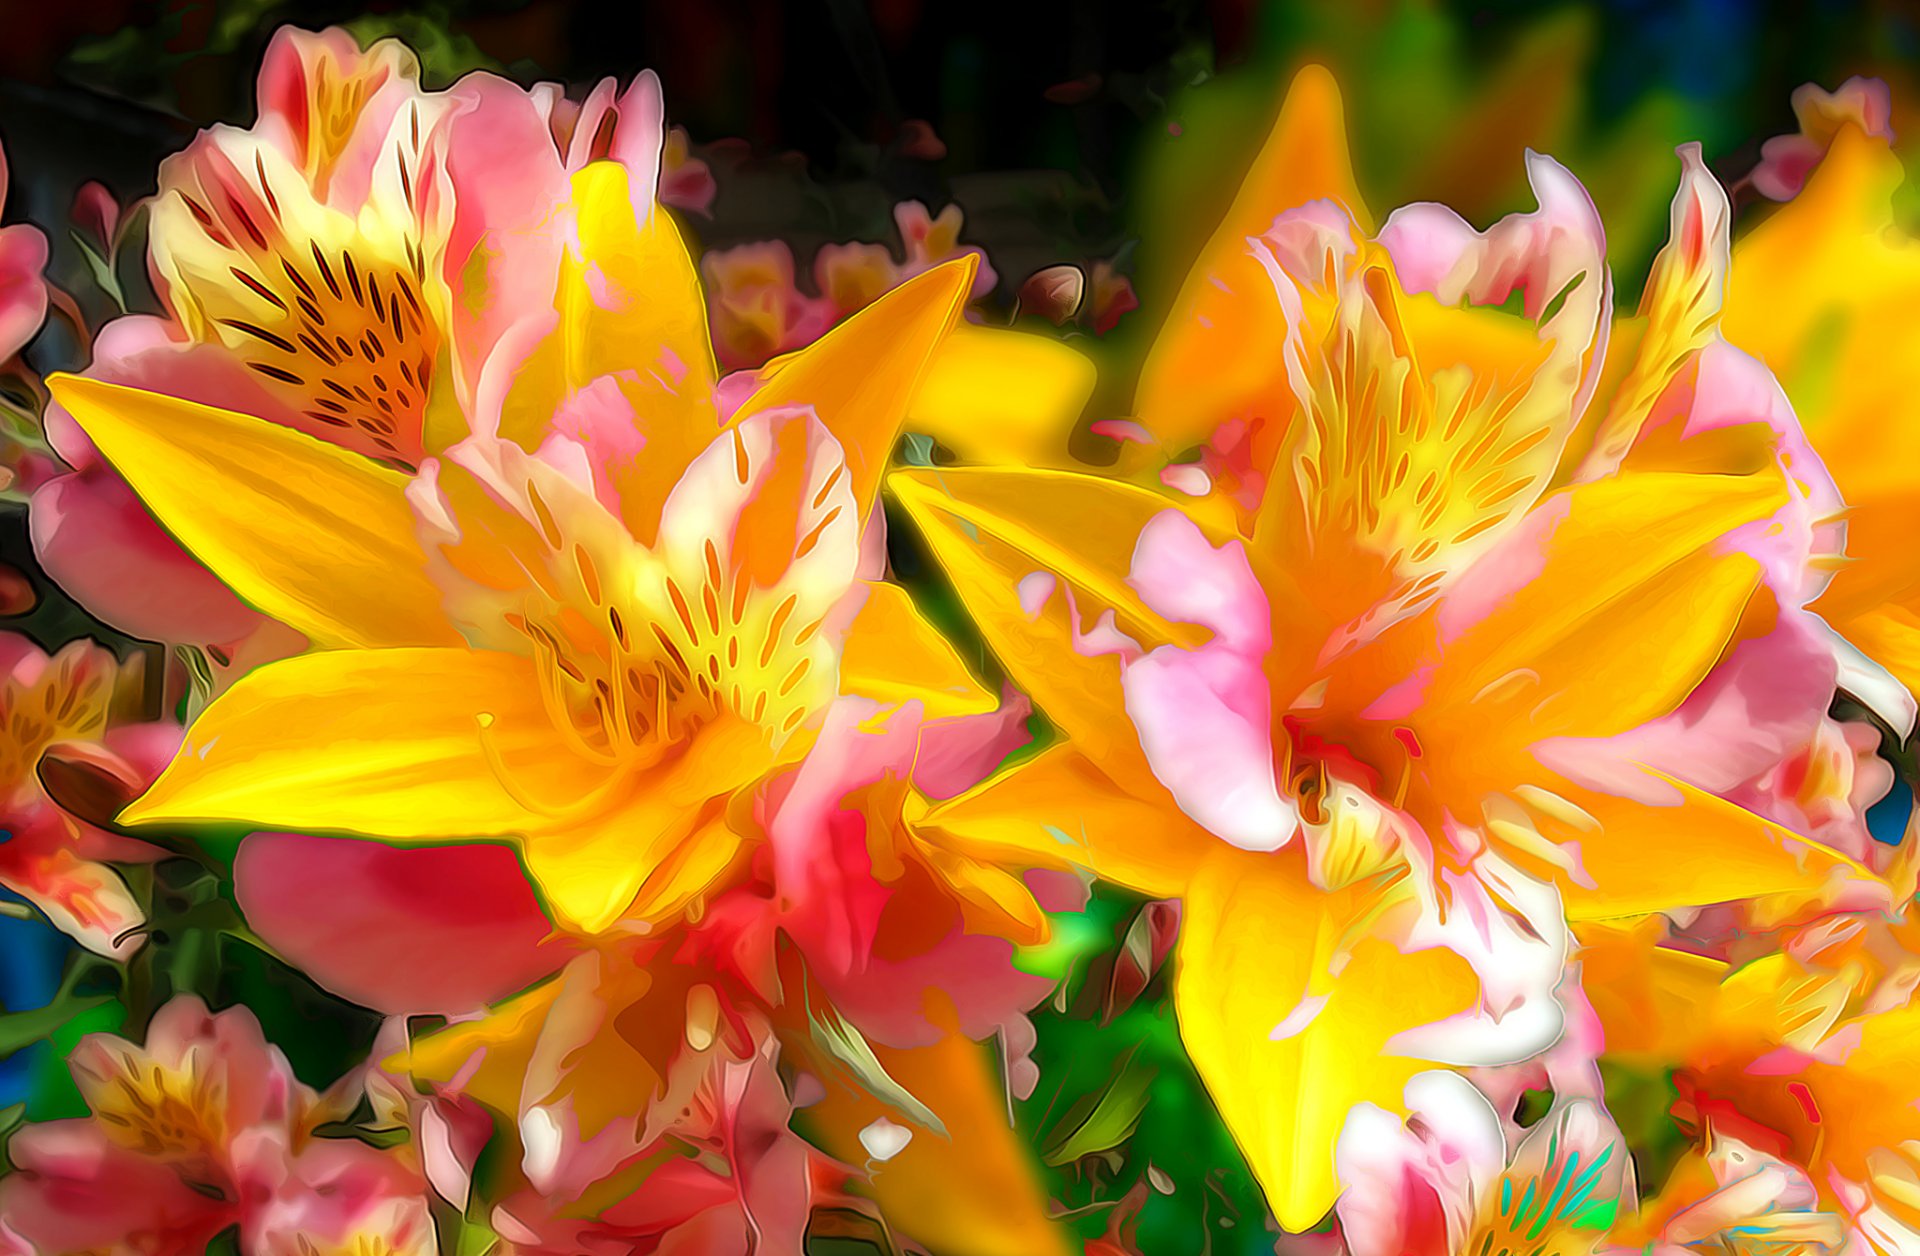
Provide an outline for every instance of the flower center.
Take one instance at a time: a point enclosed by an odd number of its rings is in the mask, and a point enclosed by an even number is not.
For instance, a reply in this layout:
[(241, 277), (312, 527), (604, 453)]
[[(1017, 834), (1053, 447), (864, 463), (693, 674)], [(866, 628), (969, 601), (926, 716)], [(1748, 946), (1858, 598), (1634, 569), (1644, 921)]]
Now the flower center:
[(216, 1163), (217, 1150), (225, 1145), (224, 1085), (190, 1058), (177, 1070), (131, 1054), (122, 1060), (120, 1069), (88, 1097), (96, 1119), (112, 1141), (145, 1157), (174, 1162), (184, 1178), (216, 1188), (224, 1177)]

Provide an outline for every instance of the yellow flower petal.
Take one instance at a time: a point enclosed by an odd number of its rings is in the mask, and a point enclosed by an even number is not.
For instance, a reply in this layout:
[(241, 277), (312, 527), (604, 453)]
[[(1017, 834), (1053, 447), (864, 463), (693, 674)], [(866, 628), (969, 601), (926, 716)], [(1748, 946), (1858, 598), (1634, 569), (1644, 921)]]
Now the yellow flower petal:
[(616, 162), (593, 162), (574, 174), (572, 208), (576, 239), (563, 259), (555, 301), (557, 324), (518, 370), (503, 407), (500, 434), (533, 450), (544, 439), (558, 410), (581, 389), (608, 378), (630, 408), (645, 442), (643, 453), (630, 459), (621, 451), (604, 451), (621, 494), (629, 525), (643, 542), (650, 541), (662, 501), (686, 465), (715, 437), (719, 423), (712, 396), (715, 370), (699, 276), (673, 218), (656, 204), (644, 221), (635, 216), (625, 168)]
[(972, 858), (931, 842), (921, 842), (917, 850), (953, 894), (968, 932), (1006, 938), (1023, 947), (1043, 944), (1050, 935), (1050, 921), (1021, 877), (994, 863)]
[(927, 719), (989, 712), (997, 708), (998, 698), (983, 687), (950, 644), (914, 606), (911, 597), (900, 586), (879, 582), (868, 582), (868, 597), (852, 624), (842, 648), (840, 666), (841, 692), (867, 697), (886, 704), (920, 701)]
[(985, 860), (1015, 867), (1084, 867), (1102, 877), (1151, 896), (1175, 896), (1183, 891), (1198, 855), (1218, 844), (1218, 840), (1186, 818), (1151, 774), (1126, 778), (1126, 788), (1106, 776), (1073, 746), (1055, 746), (953, 798), (935, 804), (911, 820), (916, 830), (951, 848)]
[(560, 749), (530, 662), (514, 655), (458, 649), (405, 649), (325, 651), (270, 664), (240, 679), (193, 722), (183, 749), (151, 789), (122, 813), (123, 823), (238, 823), (290, 831), (339, 830), (401, 840), (520, 834), (540, 821), (519, 799), (513, 782), (527, 782), (546, 798), (572, 800), (597, 785), (597, 769)]
[(1444, 948), (1404, 954), (1385, 938), (1366, 936), (1368, 905), (1361, 895), (1326, 895), (1309, 883), (1298, 859), (1223, 851), (1197, 872), (1184, 903), (1173, 996), (1182, 1038), (1215, 1103), (1260, 1182), (1282, 1228), (1308, 1230), (1329, 1212), (1340, 1191), (1334, 1164), (1334, 1145), (1353, 1105), (1365, 1102), (1403, 1115), (1406, 1082), (1430, 1065), (1386, 1050), (1396, 1034), (1466, 1011), (1478, 995), (1478, 982), (1464, 960)]
[(1415, 721), (1436, 765), (1470, 774), (1494, 767), (1491, 749), (1507, 746), (1521, 753), (1545, 737), (1607, 737), (1672, 711), (1691, 693), (1726, 648), (1761, 578), (1758, 563), (1742, 553), (1715, 553), (1715, 541), (1735, 528), (1771, 513), (1785, 498), (1778, 475), (1728, 476), (1647, 473), (1615, 477), (1563, 491), (1540, 509), (1565, 512), (1544, 540), (1546, 559), (1538, 574), (1446, 645)]
[(1070, 466), (1068, 443), (1096, 384), (1094, 363), (1064, 342), (1047, 336), (961, 324), (942, 342), (908, 411), (907, 430), (929, 434), (964, 461), (1003, 465)]
[(634, 963), (631, 957), (590, 951), (572, 958), (557, 977), (503, 1002), (480, 1020), (453, 1024), (419, 1038), (383, 1063), (420, 1081), (444, 1084), (461, 1077), (460, 1091), (514, 1120), (536, 1107), (555, 1108), (577, 1120), (579, 1137), (591, 1139), (612, 1121), (646, 1115), (663, 1088), (662, 1079), (681, 1043), (685, 1022), (685, 992), (694, 970), (663, 964), (656, 973)]
[(958, 320), (977, 269), (977, 258), (971, 255), (941, 265), (897, 287), (839, 325), (805, 349), (788, 357), (741, 407), (734, 421), (781, 407), (809, 405), (841, 445), (847, 461), (858, 518), (866, 519), (876, 500), (881, 479), (917, 391), (940, 345)]
[(1665, 1067), (1688, 1054), (1703, 1036), (1704, 1024), (1700, 1012), (1713, 999), (1728, 966), (1724, 962), (1654, 945), (1667, 934), (1663, 919), (1651, 917), (1630, 924), (1586, 922), (1576, 930), (1582, 985), (1603, 1025), (1608, 1056)]
[(1117, 656), (1084, 653), (1079, 641), (1111, 609), (1119, 629), (1149, 648), (1170, 641), (1196, 645), (1204, 631), (1168, 622), (1147, 607), (1126, 582), (1135, 541), (1149, 519), (1176, 506), (1169, 498), (1115, 481), (1067, 472), (978, 468), (900, 471), (888, 480), (988, 643), (1012, 677), (1098, 766), (1118, 781), (1150, 773), (1124, 709)]
[(1889, 606), (1875, 610), (1867, 610), (1836, 620), (1835, 626), (1847, 640), (1888, 671), (1912, 692), (1920, 692), (1920, 617), (1901, 606)]
[[(1542, 833), (1577, 851), (1579, 866), (1573, 875), (1558, 874), (1566, 914), (1573, 920), (1617, 918), (1816, 888), (1833, 874), (1873, 881), (1873, 874), (1843, 854), (1693, 786), (1658, 773), (1649, 773), (1649, 788), (1668, 794), (1666, 802), (1650, 804), (1610, 794), (1564, 786), (1557, 791), (1593, 821), (1575, 827), (1543, 815), (1536, 818)], [(1535, 865), (1541, 876), (1553, 875), (1553, 870)], [(1513, 856), (1524, 865), (1530, 862), (1523, 852)]]
[(724, 825), (725, 799), (775, 766), (776, 761), (759, 729), (729, 719), (701, 729), (668, 761), (645, 772), (622, 789), (620, 800), (598, 815), (544, 826), (528, 834), (523, 848), (527, 869), (556, 920), (585, 935), (601, 933), (624, 915), (655, 920), (671, 918), (719, 875), (740, 848), (740, 839)]
[[(503, 1002), (481, 1019), (455, 1023), (414, 1040), (408, 1047), (382, 1060), (382, 1066), (424, 1082), (446, 1084), (463, 1074), (462, 1093), (510, 1117), (519, 1113), (527, 1070), (547, 1016), (561, 992), (563, 982), (556, 977)], [(480, 1063), (467, 1073), (467, 1065), (479, 1053)]]
[(154, 393), (61, 374), (49, 380), (55, 396), (169, 531), (246, 601), (326, 647), (456, 645), (460, 639), (441, 611), (441, 593), (427, 576), (401, 474), (301, 433), (254, 418)]
[(1277, 214), (1316, 199), (1331, 199), (1349, 211), (1364, 230), (1370, 222), (1353, 179), (1338, 88), (1325, 67), (1310, 64), (1297, 74), (1271, 131), (1243, 181), (1232, 206), (1188, 274), (1143, 367), (1134, 410), (1169, 450), (1176, 453), (1209, 437), (1214, 426), (1238, 414), (1243, 405), (1276, 393), (1285, 377), (1277, 347), (1285, 341), (1285, 322), (1269, 276), (1247, 247), (1247, 238), (1264, 234)]
[[(870, 1165), (870, 1180), (854, 1188), (874, 1197), (892, 1226), (953, 1256), (1066, 1256), (1070, 1249), (1065, 1235), (1049, 1218), (1032, 1151), (1010, 1126), (1008, 1099), (984, 1047), (951, 1032), (934, 1045), (905, 1051), (874, 1044), (874, 1054), (888, 1074), (936, 1115), (946, 1133), (914, 1126), (908, 1143), (888, 1160)], [(829, 1084), (826, 1098), (795, 1115), (827, 1153), (856, 1166), (870, 1162), (859, 1133), (880, 1118), (899, 1115), (885, 1104), (836, 1080)]]
[[(1398, 606), (1413, 604), (1496, 542), (1544, 493), (1571, 428), (1604, 308), (1596, 223), (1587, 219), (1595, 234), (1570, 241), (1549, 282), (1574, 271), (1561, 300), (1538, 315), (1461, 302), (1474, 285), (1458, 278), (1433, 293), (1405, 293), (1384, 247), (1365, 243), (1322, 280), (1303, 275), (1304, 324), (1292, 330), (1304, 350), (1302, 413), (1271, 436), (1253, 428), (1247, 437), (1256, 471), (1271, 471), (1251, 532), (1255, 557), (1283, 570), (1299, 593), (1279, 597), (1276, 611), (1296, 625), (1275, 635), (1318, 640), (1360, 616), (1393, 616)], [(1542, 163), (1534, 170), (1545, 214), (1565, 214), (1567, 199), (1582, 197), (1562, 170)]]
[(1911, 542), (1916, 467), (1920, 467), (1920, 398), (1905, 367), (1920, 358), (1920, 324), (1911, 315), (1920, 299), (1920, 248), (1895, 226), (1892, 197), (1904, 174), (1887, 141), (1845, 124), (1801, 193), (1739, 241), (1733, 250), (1722, 329), (1731, 343), (1763, 360), (1781, 383), (1816, 450), (1850, 506), (1848, 557), (1816, 608), (1842, 618), (1896, 597), (1909, 611), (1920, 611), (1920, 551)]

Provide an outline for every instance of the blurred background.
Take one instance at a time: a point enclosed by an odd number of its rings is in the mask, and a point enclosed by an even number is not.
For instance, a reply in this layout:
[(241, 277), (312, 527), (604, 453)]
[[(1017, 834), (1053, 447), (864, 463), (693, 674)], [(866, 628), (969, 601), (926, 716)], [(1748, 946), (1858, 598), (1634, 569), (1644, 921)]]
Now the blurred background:
[[(84, 364), (82, 336), (121, 308), (154, 309), (138, 238), (101, 259), (98, 199), (75, 206), (83, 182), (101, 181), (121, 211), (152, 191), (157, 163), (205, 125), (252, 122), (255, 67), (275, 27), (346, 25), (364, 40), (397, 35), (419, 52), (430, 87), (475, 69), (567, 84), (577, 97), (599, 79), (654, 68), (685, 146), (669, 155), (692, 180), (679, 206), (687, 229), (708, 252), (777, 239), (792, 251), (791, 286), (814, 298), (813, 261), (822, 245), (862, 241), (911, 256), (913, 231), (958, 229), (957, 246), (984, 248), (999, 280), (973, 307), (988, 322), (1046, 314), (1028, 278), (1050, 267), (1076, 267), (1085, 288), (1076, 308), (1052, 319), (1103, 368), (1094, 414), (1123, 414), (1140, 354), (1199, 245), (1224, 209), (1298, 66), (1319, 60), (1341, 80), (1359, 184), (1376, 214), (1409, 200), (1442, 200), (1479, 225), (1529, 204), (1522, 163), (1528, 147), (1559, 157), (1590, 189), (1606, 221), (1618, 303), (1630, 311), (1665, 226), (1679, 143), (1699, 141), (1746, 224), (1771, 207), (1751, 178), (1767, 139), (1795, 133), (1794, 88), (1870, 75), (1888, 82), (1901, 150), (1919, 137), (1920, 11), (1893, 1), (1817, 5), (1770, 0), (1257, 3), (1253, 0), (441, 0), (375, 3), (251, 0), (0, 0), (0, 140), (6, 151), (5, 221), (35, 221), (53, 242), (52, 278), (76, 297), (78, 318), (53, 320), (28, 353), (40, 373)], [(1036, 1014), (1044, 1090), (1018, 1112), (1065, 1202), (1082, 1206), (1087, 1237), (1100, 1235), (1118, 1198), (1143, 1251), (1271, 1251), (1257, 1194), (1181, 1054), (1156, 971), (1173, 924), (1152, 906), (1103, 892), (1032, 964), (1064, 981), (1060, 998)], [(365, 1049), (375, 1023), (244, 945), (210, 959), (200, 941), (231, 926), (215, 885), (154, 886), (160, 931), (142, 954), (152, 995), (189, 987), (253, 1005), (304, 1076), (321, 1085)], [(60, 934), (0, 909), (0, 1109), (0, 1140), (13, 1119), (73, 1111), (62, 1054), (82, 1032), (140, 1020), (124, 995), (100, 995)], [(1, 591), (0, 615), (48, 647), (91, 634), (131, 654), (148, 648), (94, 624), (39, 574), (25, 539), (24, 510), (0, 491), (0, 558), (30, 587)], [(1887, 827), (1897, 833), (1909, 799), (1902, 791)], [(1902, 191), (1911, 224), (1920, 196)]]
[[(1602, 2), (1389, 0), (1299, 3), (1234, 0), (510, 0), (85, 0), (0, 0), (0, 131), (15, 170), (8, 215), (35, 218), (63, 245), (75, 188), (96, 177), (124, 200), (151, 190), (156, 160), (214, 121), (250, 122), (254, 68), (275, 26), (345, 24), (364, 39), (397, 34), (418, 50), (433, 84), (476, 68), (584, 87), (650, 66), (663, 78), (670, 115), (719, 177), (710, 211), (689, 221), (709, 248), (783, 234), (802, 258), (824, 240), (885, 239), (896, 201), (957, 202), (966, 212), (965, 242), (985, 245), (1000, 271), (1003, 302), (1031, 270), (1051, 262), (1113, 259), (1151, 309), (1230, 192), (1294, 68), (1311, 59), (1331, 64), (1345, 86), (1360, 183), (1376, 209), (1416, 199), (1443, 199), (1477, 222), (1523, 203), (1522, 150), (1553, 153), (1589, 185), (1607, 220), (1615, 274), (1630, 298), (1660, 232), (1674, 169), (1647, 156), (1696, 139), (1729, 186), (1753, 167), (1764, 139), (1796, 129), (1788, 96), (1797, 85), (1871, 74), (1894, 85), (1895, 132), (1920, 136), (1905, 87), (1920, 56), (1920, 9), (1894, 0), (1808, 5), (1787, 0), (1606, 0)], [(80, 263), (70, 245), (55, 266)]]

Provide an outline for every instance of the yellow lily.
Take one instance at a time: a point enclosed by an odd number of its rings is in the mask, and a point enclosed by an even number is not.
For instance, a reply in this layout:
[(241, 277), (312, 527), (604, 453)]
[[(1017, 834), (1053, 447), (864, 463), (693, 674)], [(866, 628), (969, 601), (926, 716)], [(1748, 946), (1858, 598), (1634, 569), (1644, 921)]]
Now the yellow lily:
[(1920, 296), (1920, 248), (1894, 224), (1893, 197), (1904, 173), (1886, 138), (1868, 136), (1851, 123), (1844, 125), (1800, 194), (1740, 239), (1733, 249), (1723, 327), (1730, 342), (1762, 359), (1777, 376), (1847, 504), (1847, 560), (1815, 607), (1846, 640), (1884, 667), (1912, 691), (1920, 692), (1920, 570), (1911, 541), (1920, 513), (1913, 468), (1920, 465), (1920, 408), (1909, 367), (1920, 353), (1920, 331), (1910, 314)]
[[(499, 398), (496, 430), (456, 444), (413, 476), (251, 416), (70, 376), (53, 382), (62, 401), (175, 536), (254, 606), (306, 633), (316, 650), (251, 672), (200, 714), (170, 769), (122, 815), (126, 824), (216, 822), (417, 842), (510, 838), (556, 920), (590, 948), (567, 975), (434, 1042), (429, 1062), (488, 1047), (507, 1064), (590, 1023), (608, 1029), (660, 984), (620, 959), (633, 934), (658, 935), (715, 893), (757, 832), (745, 810), (758, 783), (804, 756), (827, 705), (842, 690), (941, 716), (991, 709), (994, 702), (898, 588), (857, 574), (862, 535), (907, 406), (972, 284), (972, 259), (937, 268), (894, 291), (789, 360), (722, 422), (696, 271), (667, 215), (636, 216), (622, 169), (597, 163), (577, 174), (553, 321)], [(1020, 1165), (981, 1050), (958, 1040), (929, 1050), (974, 1071), (933, 1095), (955, 1140), (913, 1158), (951, 1180), (950, 1201), (1007, 1197), (1004, 1189), (971, 1191), (956, 1166), (990, 1165), (1005, 1177)], [(607, 1031), (575, 1072), (602, 1123), (628, 1098), (643, 1103), (659, 1073), (621, 1073), (643, 1048)], [(1006, 1222), (1008, 1232), (1048, 1236), (1040, 1199)], [(566, 1023), (549, 1032), (549, 1005), (565, 990)]]
[[(859, 534), (906, 402), (971, 280), (965, 264), (933, 272), (836, 330), (742, 406), (724, 433), (713, 406), (711, 359), (690, 259), (666, 216), (634, 219), (623, 170), (592, 165), (575, 180), (579, 247), (556, 303), (563, 316), (506, 402), (509, 422), (519, 406), (552, 414), (570, 395), (629, 364), (675, 357), (686, 369), (671, 386), (649, 372), (641, 389), (644, 456), (604, 464), (619, 516), (587, 484), (503, 441), (465, 444), (420, 481), (253, 417), (78, 378), (58, 380), (59, 397), (162, 522), (252, 604), (307, 634), (322, 650), (255, 671), (201, 715), (168, 773), (126, 813), (128, 823), (229, 822), (410, 840), (517, 835), (531, 872), (561, 920), (592, 934), (632, 908), (641, 919), (675, 912), (727, 863), (737, 844), (721, 821), (727, 799), (805, 749), (805, 727), (836, 690), (839, 637), (825, 619), (854, 587)], [(886, 644), (851, 651), (890, 676), (920, 676), (973, 700), (961, 665), (895, 595), (874, 598)], [(581, 294), (590, 266), (627, 285), (608, 308)]]
[[(888, 480), (1001, 661), (1061, 731), (1059, 745), (925, 816), (942, 837), (1010, 862), (1079, 864), (1141, 892), (1184, 899), (1174, 998), (1187, 1048), (1286, 1229), (1313, 1226), (1339, 1194), (1332, 1148), (1347, 1113), (1361, 1101), (1404, 1114), (1403, 1086), (1425, 1063), (1544, 1046), (1552, 1014), (1509, 968), (1556, 972), (1560, 905), (1576, 920), (1780, 891), (1848, 861), (1644, 763), (1627, 761), (1603, 782), (1579, 751), (1675, 711), (1769, 602), (1757, 563), (1725, 540), (1786, 502), (1788, 486), (1771, 462), (1723, 474), (1651, 459), (1590, 483), (1551, 487), (1597, 379), (1608, 300), (1596, 219), (1571, 175), (1541, 158), (1530, 167), (1543, 209), (1480, 234), (1431, 206), (1399, 214), (1376, 242), (1352, 182), (1331, 78), (1302, 73), (1226, 222), (1200, 258), (1143, 370), (1135, 414), (1161, 451), (1205, 445), (1210, 494), (1192, 498), (1085, 472), (994, 467), (899, 471)], [(1649, 354), (1633, 360), (1645, 372), (1677, 370)]]

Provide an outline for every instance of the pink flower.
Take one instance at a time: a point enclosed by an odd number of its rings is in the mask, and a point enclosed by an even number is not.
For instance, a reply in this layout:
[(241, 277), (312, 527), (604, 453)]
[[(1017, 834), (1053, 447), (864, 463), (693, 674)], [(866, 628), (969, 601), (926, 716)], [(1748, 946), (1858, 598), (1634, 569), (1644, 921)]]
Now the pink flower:
[[(46, 238), (39, 228), (27, 224), (0, 227), (0, 363), (9, 360), (19, 353), (36, 335), (45, 319), (50, 295), (43, 275), (49, 252)], [(4, 151), (0, 151), (0, 208), (4, 205), (10, 179)]]
[[(178, 745), (179, 729), (160, 725), (115, 725), (112, 712), (123, 676), (131, 677), (109, 651), (87, 642), (73, 642), (51, 658), (23, 636), (0, 633), (0, 811), (0, 826), (9, 835), (0, 845), (0, 883), (39, 907), (56, 926), (98, 954), (123, 959), (138, 947), (144, 915), (126, 885), (105, 861), (144, 862), (160, 857), (158, 848), (110, 833), (97, 825), (151, 783)], [(48, 794), (41, 777), (42, 763), (52, 752), (108, 795), (92, 815), (73, 814)]]
[(717, 188), (712, 171), (707, 162), (691, 155), (689, 139), (685, 128), (676, 126), (668, 130), (661, 158), (661, 174), (659, 192), (661, 203), (688, 212), (709, 216)]
[(376, 1232), (413, 1243), (393, 1251), (431, 1252), (422, 1181), (405, 1159), (352, 1140), (316, 1139), (313, 1127), (326, 1116), (317, 1096), (295, 1079), (283, 1055), (266, 1042), (252, 1014), (242, 1008), (211, 1014), (196, 997), (173, 999), (155, 1015), (142, 1047), (107, 1033), (85, 1037), (69, 1057), (70, 1068), (92, 1115), (26, 1126), (9, 1145), (17, 1172), (0, 1181), (0, 1208), (10, 1240), (22, 1253), (95, 1249), (165, 1253), (201, 1250), (216, 1233), (238, 1224), (246, 1251), (303, 1252), (300, 1241)]
[[(411, 467), (466, 433), (427, 425), (429, 407), (473, 413), (483, 365), (513, 329), (549, 323), (566, 232), (549, 229), (572, 196), (571, 176), (595, 157), (626, 164), (634, 195), (650, 212), (660, 168), (662, 123), (657, 81), (644, 74), (623, 94), (602, 82), (581, 105), (567, 102), (553, 84), (526, 90), (493, 76), (472, 74), (444, 93), (422, 90), (414, 55), (392, 40), (362, 50), (347, 32), (284, 29), (274, 35), (259, 75), (260, 120), (250, 131), (216, 126), (162, 164), (149, 237), (152, 270), (168, 316), (117, 319), (99, 335), (88, 376), (269, 419), (376, 461)], [(31, 519), (36, 551), (49, 574), (98, 616), (137, 637), (243, 651), (264, 621), (177, 549), (58, 405), (47, 412), (48, 438), (70, 469), (35, 492)]]
[(834, 311), (827, 301), (802, 293), (796, 285), (793, 255), (785, 242), (772, 241), (707, 252), (700, 260), (709, 295), (713, 343), (722, 365), (733, 370), (761, 366), (771, 357), (803, 347), (821, 336), (834, 323)]
[(997, 285), (997, 276), (982, 248), (958, 243), (964, 220), (963, 212), (957, 204), (949, 204), (936, 216), (930, 216), (927, 206), (917, 201), (906, 201), (895, 206), (894, 218), (905, 246), (906, 260), (899, 273), (902, 280), (924, 272), (943, 262), (971, 253), (981, 259), (970, 298), (978, 301)]

